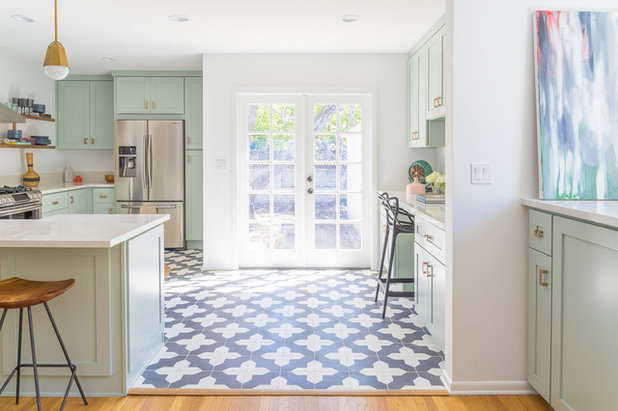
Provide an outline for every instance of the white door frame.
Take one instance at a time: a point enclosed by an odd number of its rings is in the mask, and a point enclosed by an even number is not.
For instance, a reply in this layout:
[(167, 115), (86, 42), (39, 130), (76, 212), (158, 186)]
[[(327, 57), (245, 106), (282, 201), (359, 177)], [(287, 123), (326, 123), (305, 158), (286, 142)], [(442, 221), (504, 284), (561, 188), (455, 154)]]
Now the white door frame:
[[(379, 236), (377, 232), (378, 210), (377, 201), (373, 201), (378, 189), (377, 150), (377, 90), (373, 88), (331, 88), (309, 87), (287, 88), (272, 87), (266, 88), (234, 88), (233, 93), (233, 110), (236, 114), (233, 118), (233, 131), (235, 135), (232, 146), (233, 153), (231, 169), (234, 171), (231, 184), (236, 187), (232, 191), (232, 207), (236, 208), (236, 221), (232, 221), (231, 228), (235, 234), (231, 246), (235, 248), (236, 262), (235, 267), (241, 267), (240, 244), (244, 234), (243, 215), (247, 208), (242, 206), (245, 201), (243, 197), (243, 189), (239, 183), (244, 161), (240, 156), (247, 152), (240, 147), (246, 147), (245, 135), (243, 137), (239, 127), (241, 114), (245, 115), (241, 108), (241, 102), (243, 98), (252, 97), (277, 97), (288, 96), (295, 97), (332, 96), (336, 98), (346, 96), (367, 98), (367, 102), (370, 106), (370, 115), (371, 125), (367, 132), (368, 143), (364, 145), (365, 159), (370, 161), (367, 178), (370, 182), (370, 188), (365, 195), (369, 202), (368, 213), (363, 218), (368, 220), (369, 233), (363, 239), (367, 241), (369, 256), (369, 266), (348, 268), (369, 268), (373, 269), (377, 268)], [(302, 183), (305, 184), (305, 176), (297, 172), (297, 183), (300, 178)], [(301, 267), (305, 265), (304, 261), (293, 267)], [(271, 264), (263, 267), (277, 268)], [(305, 202), (301, 201), (304, 213)], [(304, 113), (305, 107), (301, 107)], [(301, 210), (297, 207), (297, 213)], [(302, 137), (307, 141), (304, 134)], [(302, 132), (305, 133), (305, 127)]]

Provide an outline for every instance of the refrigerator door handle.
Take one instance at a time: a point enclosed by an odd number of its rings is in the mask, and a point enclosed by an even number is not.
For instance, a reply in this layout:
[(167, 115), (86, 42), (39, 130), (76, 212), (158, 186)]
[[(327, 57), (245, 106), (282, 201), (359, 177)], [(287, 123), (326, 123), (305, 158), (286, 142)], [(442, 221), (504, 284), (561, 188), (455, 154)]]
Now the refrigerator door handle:
[(152, 135), (149, 135), (149, 143), (148, 147), (149, 159), (149, 198), (150, 200), (150, 191), (152, 187), (153, 172), (152, 171), (153, 156), (152, 141)]
[(146, 194), (148, 199), (149, 194), (148, 191), (149, 187), (149, 183), (147, 179), (148, 174), (147, 173), (148, 168), (149, 170), (147, 151), (148, 153), (148, 147), (149, 143), (147, 134), (143, 136), (144, 142), (144, 154), (142, 164), (143, 162), (143, 176), (142, 180), (143, 188), (147, 190)]

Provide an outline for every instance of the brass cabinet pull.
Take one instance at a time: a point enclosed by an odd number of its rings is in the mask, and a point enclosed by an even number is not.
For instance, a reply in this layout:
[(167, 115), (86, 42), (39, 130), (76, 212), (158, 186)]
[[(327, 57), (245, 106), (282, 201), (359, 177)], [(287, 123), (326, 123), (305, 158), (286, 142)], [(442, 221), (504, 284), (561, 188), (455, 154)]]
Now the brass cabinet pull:
[(84, 138), (83, 140), (84, 144), (86, 144), (87, 146), (88, 142), (88, 138)]
[(104, 199), (108, 197), (107, 196), (106, 194), (102, 194), (101, 193), (100, 198)]
[(548, 287), (547, 276), (545, 280), (544, 282), (543, 280), (543, 276), (545, 275), (546, 277), (549, 273), (549, 271), (545, 269), (539, 269), (539, 285), (542, 287)]
[(52, 203), (50, 204), (54, 205), (58, 205), (58, 201), (52, 201)]
[(542, 227), (539, 227), (537, 224), (536, 228), (533, 233), (535, 237), (539, 239), (543, 238), (544, 235), (544, 231), (542, 229)]
[(434, 98), (433, 100), (433, 104), (434, 108), (437, 108), (438, 107), (438, 103), (437, 102), (438, 98)]
[(436, 107), (440, 107), (442, 106), (441, 97), (442, 96), (438, 97), (437, 98), (437, 102), (438, 106)]
[(190, 141), (191, 141), (189, 136), (187, 136), (187, 144), (191, 144)]
[(144, 102), (144, 109), (148, 109), (148, 102), (146, 99)]
[(94, 145), (95, 141), (95, 140), (92, 136), (91, 138), (91, 144)]
[(423, 238), (427, 241), (431, 241), (432, 238), (433, 237), (427, 234), (426, 234), (422, 236), (424, 237)]
[(427, 267), (427, 273), (426, 275), (428, 278), (433, 277), (433, 266), (428, 264)]
[(112, 214), (112, 208), (109, 208), (108, 211), (109, 214)]
[(70, 204), (73, 204), (74, 202), (74, 197), (72, 196), (70, 196)]
[(187, 155), (187, 163), (191, 161), (191, 159), (190, 155)]
[(428, 264), (427, 262), (423, 262), (422, 265), (422, 273), (426, 275), (427, 275), (427, 268)]
[(156, 109), (156, 105), (154, 101), (151, 100), (151, 107), (152, 109)]

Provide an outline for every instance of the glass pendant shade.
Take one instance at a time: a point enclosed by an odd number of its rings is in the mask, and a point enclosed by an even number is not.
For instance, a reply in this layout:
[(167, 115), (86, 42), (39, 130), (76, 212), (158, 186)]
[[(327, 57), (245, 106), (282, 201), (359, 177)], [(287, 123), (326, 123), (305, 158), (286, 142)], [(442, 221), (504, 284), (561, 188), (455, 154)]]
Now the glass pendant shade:
[(63, 79), (68, 75), (70, 68), (65, 50), (61, 43), (57, 41), (53, 41), (48, 47), (43, 64), (45, 74), (50, 78), (54, 80), (59, 80)]

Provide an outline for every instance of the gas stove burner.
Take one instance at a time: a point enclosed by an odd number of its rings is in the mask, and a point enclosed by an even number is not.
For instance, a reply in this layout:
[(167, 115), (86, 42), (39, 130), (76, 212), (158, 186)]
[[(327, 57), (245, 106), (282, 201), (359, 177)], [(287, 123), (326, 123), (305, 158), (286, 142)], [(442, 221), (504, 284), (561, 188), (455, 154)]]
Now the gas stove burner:
[(15, 186), (15, 187), (8, 186), (4, 185), (6, 186), (0, 187), (0, 194), (8, 194), (32, 191), (32, 188), (25, 187), (24, 185)]

